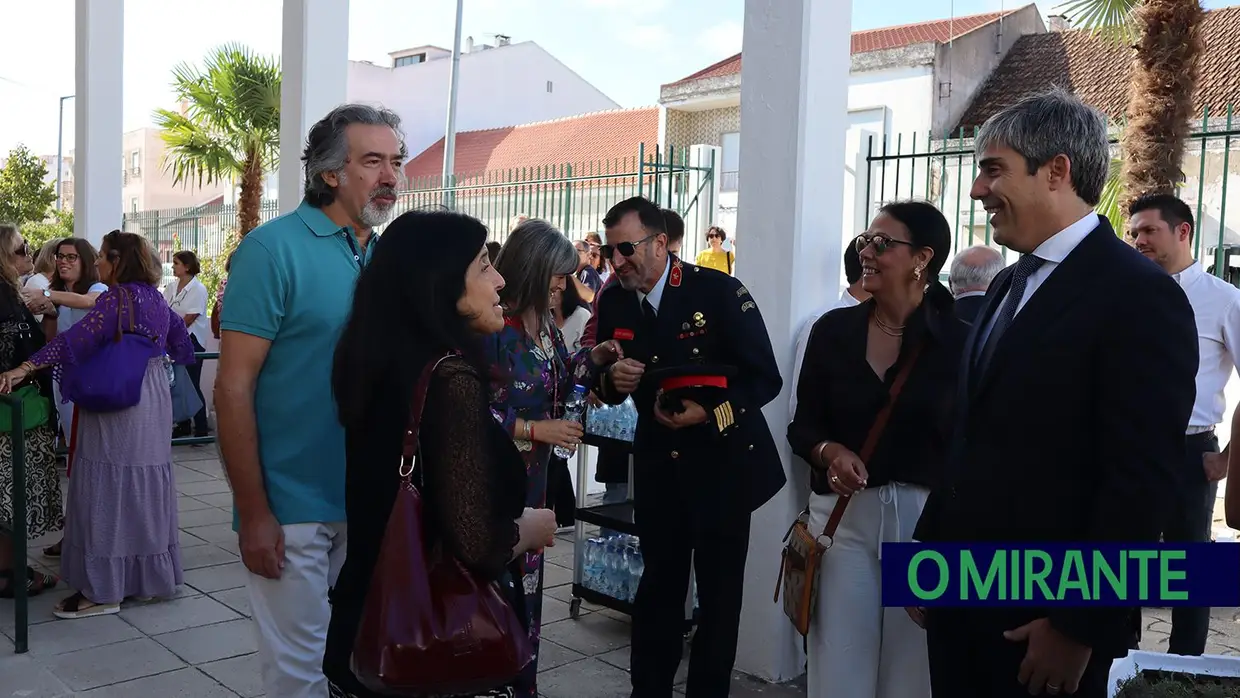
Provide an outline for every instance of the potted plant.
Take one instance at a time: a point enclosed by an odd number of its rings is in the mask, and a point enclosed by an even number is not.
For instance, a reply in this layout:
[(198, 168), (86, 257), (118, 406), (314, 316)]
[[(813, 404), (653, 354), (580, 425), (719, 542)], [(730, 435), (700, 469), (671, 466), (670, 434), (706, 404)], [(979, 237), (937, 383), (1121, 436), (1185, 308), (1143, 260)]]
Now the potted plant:
[(1133, 651), (1126, 657), (1114, 661), (1110, 674), (1111, 698), (1240, 698), (1240, 658), (1214, 655), (1195, 657), (1138, 651)]

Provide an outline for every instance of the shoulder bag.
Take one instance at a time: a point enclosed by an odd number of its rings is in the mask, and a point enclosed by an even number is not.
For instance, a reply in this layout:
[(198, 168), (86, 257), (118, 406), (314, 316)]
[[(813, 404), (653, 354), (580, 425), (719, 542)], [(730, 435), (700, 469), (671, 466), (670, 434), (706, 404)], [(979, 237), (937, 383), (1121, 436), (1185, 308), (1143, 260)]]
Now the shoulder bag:
[[(774, 601), (779, 603), (781, 586), (784, 592), (782, 609), (801, 635), (807, 636), (817, 600), (819, 583), (819, 572), (823, 555), (832, 545), (834, 535), (850, 500), (850, 496), (839, 496), (822, 533), (815, 537), (809, 530), (809, 507), (800, 513), (785, 536), (780, 572), (775, 590)], [(863, 464), (869, 461), (883, 432), (895, 402), (920, 354), (921, 345), (917, 345), (891, 385), (887, 402), (876, 416), (859, 456)]]
[[(23, 305), (17, 317), (0, 323), (0, 334), (13, 334), (13, 357), (15, 366), (26, 360), (44, 344), (41, 330), (27, 309)], [(13, 397), (22, 402), (22, 431), (28, 431), (49, 422), (51, 410), (51, 401), (41, 392), (38, 380), (32, 380), (13, 391)], [(8, 403), (0, 402), (0, 433), (9, 434), (13, 428), (12, 409)]]
[[(113, 341), (106, 342), (94, 353), (80, 363), (69, 367), (63, 376), (61, 390), (63, 395), (81, 409), (93, 412), (113, 412), (133, 407), (139, 403), (148, 363), (158, 352), (155, 340), (136, 332), (136, 308), (127, 290), (117, 286), (118, 302), (116, 335)], [(124, 330), (124, 308), (129, 307), (129, 331)]]
[(430, 377), (447, 356), (425, 367), (416, 389), (412, 417), (399, 470), (402, 481), (388, 522), (354, 642), (351, 664), (352, 673), (368, 690), (384, 695), (401, 696), (474, 694), (509, 684), (534, 657), (527, 632), (496, 582), (483, 582), (448, 554), (425, 548), (421, 493), (412, 483), (419, 428)]

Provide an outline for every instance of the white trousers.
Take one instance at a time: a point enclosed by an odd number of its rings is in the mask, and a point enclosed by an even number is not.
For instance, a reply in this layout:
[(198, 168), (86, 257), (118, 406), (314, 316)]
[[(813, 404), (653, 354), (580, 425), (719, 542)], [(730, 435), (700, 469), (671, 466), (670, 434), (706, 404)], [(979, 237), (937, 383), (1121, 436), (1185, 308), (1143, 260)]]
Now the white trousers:
[[(864, 490), (854, 495), (838, 526), (832, 546), (823, 556), (818, 599), (808, 638), (808, 698), (929, 698), (931, 694), (925, 632), (909, 618), (904, 608), (882, 608), (881, 542), (909, 542), (929, 493), (925, 487), (894, 483), (877, 488)], [(839, 497), (835, 494), (810, 496), (810, 530), (816, 534), (822, 531)]]
[(327, 592), (335, 582), (346, 556), (346, 523), (331, 523), (304, 523), (283, 526), (285, 553), (285, 565), (280, 579), (274, 581), (249, 572), (247, 585), (258, 638), (259, 655), (263, 685), (267, 696), (283, 698), (328, 698), (329, 690), (322, 666), (331, 611)]

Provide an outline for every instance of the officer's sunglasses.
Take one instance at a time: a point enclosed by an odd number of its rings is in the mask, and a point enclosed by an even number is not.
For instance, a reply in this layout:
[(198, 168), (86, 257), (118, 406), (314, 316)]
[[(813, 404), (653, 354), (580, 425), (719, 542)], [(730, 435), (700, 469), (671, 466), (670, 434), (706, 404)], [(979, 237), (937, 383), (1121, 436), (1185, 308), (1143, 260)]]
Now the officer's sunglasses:
[(916, 247), (913, 243), (901, 240), (897, 240), (880, 233), (871, 234), (863, 233), (853, 240), (856, 251), (860, 254), (868, 246), (873, 245), (876, 257), (883, 254), (895, 244), (906, 245), (910, 247)]
[(634, 243), (628, 242), (624, 242), (613, 245), (603, 245), (598, 249), (602, 258), (608, 261), (612, 260), (613, 254), (617, 252), (625, 257), (630, 257), (635, 254), (637, 247), (657, 237), (658, 233), (648, 236)]

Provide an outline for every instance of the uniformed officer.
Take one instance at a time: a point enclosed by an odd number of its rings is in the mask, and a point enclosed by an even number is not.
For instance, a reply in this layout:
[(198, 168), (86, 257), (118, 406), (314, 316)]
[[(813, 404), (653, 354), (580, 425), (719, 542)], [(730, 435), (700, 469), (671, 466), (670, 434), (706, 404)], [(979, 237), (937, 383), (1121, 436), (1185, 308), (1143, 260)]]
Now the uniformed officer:
[(619, 340), (625, 356), (599, 375), (598, 395), (615, 404), (632, 392), (639, 416), (634, 446), (634, 507), (645, 566), (636, 597), (631, 659), (634, 698), (670, 698), (682, 651), (683, 620), (691, 560), (696, 573), (700, 614), (690, 659), (687, 694), (691, 698), (719, 698), (728, 695), (737, 642), (751, 513), (781, 489), (787, 479), (762, 410), (781, 390), (782, 382), (763, 319), (749, 291), (732, 276), (686, 263), (667, 251), (667, 234), (659, 207), (639, 196), (618, 203), (605, 216), (606, 243), (600, 251), (612, 264), (618, 283), (608, 284), (597, 297), (597, 341)]

